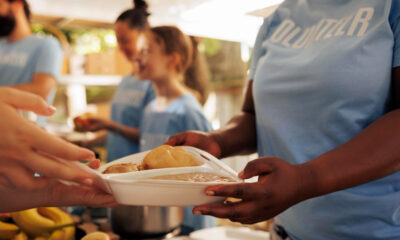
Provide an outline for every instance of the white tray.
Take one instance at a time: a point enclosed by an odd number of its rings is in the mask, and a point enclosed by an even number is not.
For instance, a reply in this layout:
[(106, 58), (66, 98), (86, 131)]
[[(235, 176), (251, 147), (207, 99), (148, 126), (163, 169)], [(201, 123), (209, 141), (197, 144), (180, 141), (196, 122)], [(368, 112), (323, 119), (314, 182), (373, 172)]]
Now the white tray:
[(263, 231), (253, 230), (249, 228), (243, 227), (232, 227), (226, 226), (228, 227), (220, 227), (208, 228), (195, 231), (190, 234), (190, 238), (194, 240), (265, 240), (269, 239), (269, 233)]
[(74, 162), (67, 162), (77, 165), (92, 174), (95, 179), (95, 183), (106, 192), (113, 194), (118, 203), (125, 205), (167, 206), (191, 206), (223, 201), (224, 198), (205, 195), (204, 190), (207, 186), (222, 184), (231, 184), (233, 183), (210, 182), (195, 182), (168, 180), (148, 179), (151, 177), (163, 175), (196, 172), (211, 172), (230, 177), (237, 182), (243, 182), (237, 177), (237, 173), (228, 166), (208, 153), (194, 147), (184, 146), (184, 148), (196, 158), (200, 165), (195, 167), (167, 168), (115, 174), (102, 174), (103, 171), (110, 166), (122, 163), (133, 163), (140, 164), (149, 151), (131, 155), (125, 157), (111, 162), (102, 166), (98, 169), (94, 170), (83, 164)]

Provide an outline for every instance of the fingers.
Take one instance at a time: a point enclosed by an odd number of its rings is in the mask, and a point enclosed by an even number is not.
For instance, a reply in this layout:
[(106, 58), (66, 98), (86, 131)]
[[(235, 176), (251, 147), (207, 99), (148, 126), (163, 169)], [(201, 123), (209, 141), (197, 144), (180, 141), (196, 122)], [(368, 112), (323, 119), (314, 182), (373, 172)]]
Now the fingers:
[(99, 159), (95, 159), (86, 164), (90, 167), (90, 168), (95, 169), (99, 168), (101, 164)]
[(179, 133), (181, 134), (176, 134), (170, 137), (164, 144), (167, 145), (173, 146), (184, 145), (187, 134), (185, 133)]
[(265, 193), (264, 189), (260, 187), (258, 183), (242, 183), (238, 184), (228, 184), (218, 185), (207, 187), (205, 191), (206, 195), (213, 196), (217, 196), (230, 197), (242, 199), (256, 199), (260, 197), (261, 195), (265, 198)]
[(62, 139), (47, 133), (39, 127), (32, 125), (32, 128), (28, 130), (29, 132), (32, 147), (37, 150), (63, 159), (70, 160), (86, 160), (94, 158), (94, 153), (87, 149), (79, 147)]
[(248, 220), (249, 216), (253, 216), (259, 212), (258, 203), (250, 201), (245, 201), (243, 202), (239, 202), (227, 204), (209, 204), (196, 207), (193, 209), (193, 213), (196, 214), (211, 215), (220, 218), (226, 218), (236, 222), (242, 219)]
[(267, 158), (261, 158), (249, 162), (243, 171), (239, 173), (239, 177), (243, 179), (248, 179), (252, 177), (260, 175), (265, 174), (271, 173), (273, 171), (273, 167), (270, 163), (269, 159)]
[(93, 180), (91, 175), (87, 172), (77, 167), (69, 166), (51, 158), (44, 156), (34, 152), (33, 152), (22, 162), (33, 171), (38, 172), (44, 176), (51, 178), (59, 179), (69, 181), (77, 182), (82, 184), (89, 185), (93, 184)]
[(174, 146), (178, 146), (183, 145), (196, 147), (205, 151), (206, 151), (215, 156), (218, 157), (221, 155), (221, 149), (214, 139), (203, 132), (199, 131), (188, 131), (186, 132), (180, 133), (172, 136), (163, 144)]
[(17, 109), (32, 111), (40, 115), (48, 116), (53, 114), (56, 110), (52, 105), (47, 104), (43, 98), (37, 95), (31, 93), (10, 88), (0, 90), (6, 92), (0, 94), (3, 97), (0, 97), (1, 101), (10, 105)]
[[(98, 189), (90, 187), (78, 186), (68, 186), (58, 183), (56, 183), (49, 194), (50, 194), (50, 198), (53, 204), (57, 206), (94, 206), (98, 207), (102, 206), (107, 207), (115, 206), (118, 205), (113, 196), (102, 191)], [(64, 193), (68, 192), (68, 194)]]
[(16, 188), (21, 190), (32, 191), (42, 189), (46, 187), (49, 181), (47, 178), (38, 177), (34, 177), (34, 173), (26, 168), (18, 164), (8, 163), (6, 169), (3, 165), (1, 169), (7, 170), (1, 172), (2, 180), (3, 186), (9, 188)]

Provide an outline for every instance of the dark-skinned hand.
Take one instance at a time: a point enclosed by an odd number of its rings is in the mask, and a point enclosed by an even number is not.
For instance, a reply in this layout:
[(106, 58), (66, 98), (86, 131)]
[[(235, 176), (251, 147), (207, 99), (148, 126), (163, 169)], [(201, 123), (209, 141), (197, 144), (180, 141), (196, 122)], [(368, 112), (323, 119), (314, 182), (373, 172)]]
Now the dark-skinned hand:
[(229, 197), (241, 199), (239, 202), (230, 202), (209, 204), (198, 206), (193, 209), (193, 214), (201, 214), (214, 216), (220, 218), (227, 218), (234, 222), (238, 222), (246, 224), (251, 224), (272, 218), (293, 205), (303, 200), (307, 199), (307, 182), (310, 177), (305, 167), (301, 165), (291, 165), (283, 160), (275, 157), (266, 157), (250, 161), (243, 171), (238, 176), (243, 179), (248, 179), (258, 175), (258, 181), (253, 183), (246, 183), (217, 185), (206, 188), (205, 193), (211, 196), (216, 196)]

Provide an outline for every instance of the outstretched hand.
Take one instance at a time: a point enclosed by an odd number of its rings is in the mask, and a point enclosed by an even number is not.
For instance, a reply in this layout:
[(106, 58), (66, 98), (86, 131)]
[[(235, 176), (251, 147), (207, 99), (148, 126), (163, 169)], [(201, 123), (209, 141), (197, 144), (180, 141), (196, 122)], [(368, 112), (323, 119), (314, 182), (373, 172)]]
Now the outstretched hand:
[[(103, 118), (95, 117), (86, 117), (84, 121), (85, 121), (85, 124), (80, 124), (79, 128), (75, 126), (75, 130), (81, 132), (86, 132), (90, 131), (93, 132), (105, 129), (107, 129), (112, 123), (111, 121)], [(76, 121), (76, 118), (73, 120)]]
[(178, 146), (183, 145), (196, 147), (205, 151), (213, 155), (218, 158), (221, 154), (221, 148), (215, 138), (209, 133), (198, 131), (188, 131), (181, 133), (171, 136), (165, 144), (173, 146)]
[[(49, 183), (49, 178), (55, 178), (69, 181), (78, 182), (82, 184), (91, 185), (93, 182), (92, 176), (86, 172), (76, 167), (68, 166), (46, 156), (53, 156), (71, 161), (93, 159), (95, 155), (91, 151), (76, 146), (46, 132), (35, 124), (23, 118), (17, 111), (17, 109), (29, 110), (41, 115), (51, 116), (55, 111), (54, 107), (50, 106), (40, 97), (36, 95), (11, 88), (4, 87), (0, 89), (0, 130), (1, 134), (0, 143), (0, 185), (9, 188), (17, 188), (27, 190), (35, 190), (43, 188)], [(40, 174), (44, 177), (34, 177), (35, 172)]]
[(272, 218), (293, 205), (308, 198), (308, 191), (309, 187), (308, 182), (310, 178), (306, 168), (301, 165), (292, 165), (278, 158), (270, 157), (266, 157), (250, 161), (243, 171), (238, 176), (243, 179), (248, 179), (258, 175), (258, 181), (253, 183), (228, 184), (206, 187), (205, 194), (212, 196), (231, 197), (241, 199), (239, 202), (230, 202), (202, 205), (194, 208), (192, 213), (199, 214), (210, 215), (221, 218), (227, 218), (235, 222), (240, 222), (246, 224), (250, 224), (266, 220)]

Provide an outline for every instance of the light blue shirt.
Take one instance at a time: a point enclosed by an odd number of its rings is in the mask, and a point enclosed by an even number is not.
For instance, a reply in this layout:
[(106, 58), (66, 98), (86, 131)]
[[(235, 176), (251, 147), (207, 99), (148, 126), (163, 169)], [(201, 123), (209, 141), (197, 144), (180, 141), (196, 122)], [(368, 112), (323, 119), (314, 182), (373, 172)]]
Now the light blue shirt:
[[(135, 128), (139, 128), (140, 122), (145, 106), (156, 96), (151, 82), (139, 80), (136, 76), (126, 75), (122, 80), (117, 89), (112, 102), (111, 109), (111, 120), (123, 125)], [(139, 152), (139, 144), (132, 141), (120, 135), (120, 134), (109, 131), (107, 135), (107, 160), (108, 162), (125, 156)]]
[[(58, 40), (52, 37), (44, 37), (35, 35), (31, 35), (16, 42), (9, 42), (5, 40), (0, 40), (0, 86), (9, 86), (28, 83), (32, 81), (33, 75), (38, 73), (49, 74), (57, 80), (59, 78), (63, 59), (63, 52)], [(55, 89), (48, 96), (47, 101), (50, 105), (52, 103), (55, 95)], [(39, 117), (38, 122), (39, 126), (45, 123), (45, 117)]]
[[(206, 132), (212, 130), (211, 124), (204, 115), (200, 104), (192, 94), (188, 93), (173, 101), (164, 111), (160, 112), (155, 110), (155, 101), (153, 101), (147, 106), (143, 115), (140, 127), (140, 150), (144, 151), (156, 148), (166, 142), (171, 135), (190, 130), (196, 130)], [(190, 227), (194, 228), (195, 230), (215, 226), (215, 218), (208, 216), (192, 215), (192, 207), (184, 207), (184, 219), (183, 224)]]
[[(266, 18), (257, 38), (254, 50), (251, 77), (254, 81), (253, 90), (257, 126), (258, 150), (260, 156), (277, 156), (293, 164), (304, 163), (352, 139), (370, 124), (388, 111), (388, 106), (392, 68), (400, 66), (399, 18), (400, 10), (399, 1), (383, 0), (290, 0), (283, 3), (272, 16)], [(293, 206), (277, 217), (292, 238), (306, 240), (321, 239), (400, 239), (400, 171), (391, 175), (363, 185), (308, 200)]]

